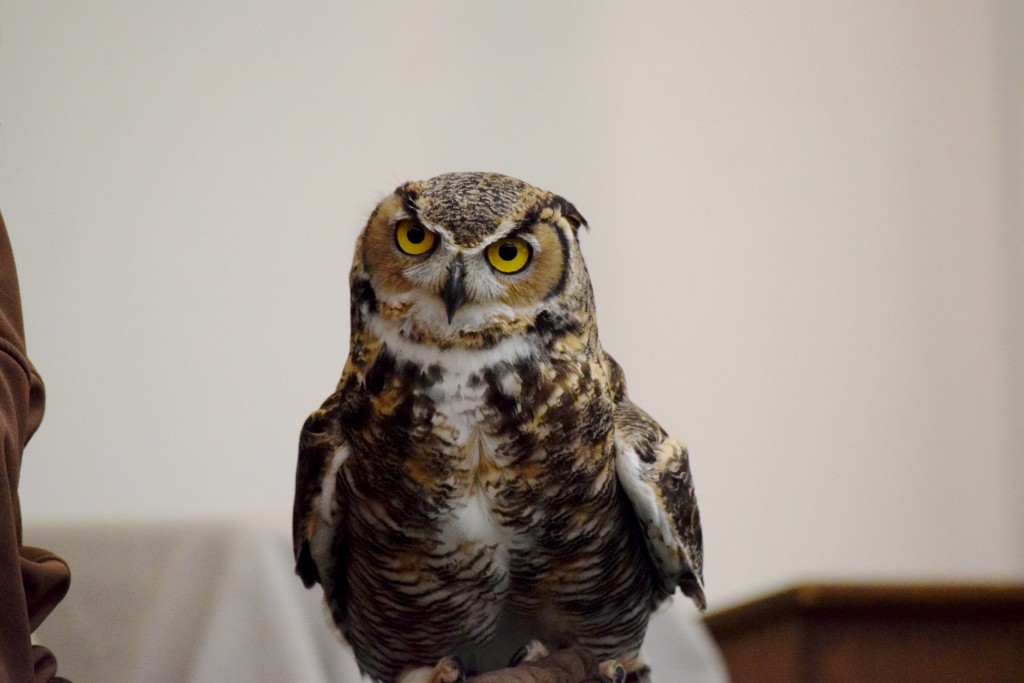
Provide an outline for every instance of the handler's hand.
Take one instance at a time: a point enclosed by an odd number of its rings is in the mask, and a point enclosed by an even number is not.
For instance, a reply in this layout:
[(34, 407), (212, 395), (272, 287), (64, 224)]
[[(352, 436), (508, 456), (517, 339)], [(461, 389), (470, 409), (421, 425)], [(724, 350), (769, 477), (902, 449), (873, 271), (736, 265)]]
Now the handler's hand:
[(607, 679), (601, 676), (598, 671), (598, 662), (592, 653), (581, 649), (568, 649), (555, 652), (535, 662), (522, 664), (513, 668), (508, 668), (474, 676), (468, 679), (467, 683), (607, 683)]

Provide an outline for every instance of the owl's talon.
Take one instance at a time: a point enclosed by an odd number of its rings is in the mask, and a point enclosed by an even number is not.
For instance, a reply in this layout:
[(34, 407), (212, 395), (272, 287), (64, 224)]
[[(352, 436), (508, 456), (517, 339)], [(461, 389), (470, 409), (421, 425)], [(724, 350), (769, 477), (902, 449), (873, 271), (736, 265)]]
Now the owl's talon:
[(511, 668), (524, 664), (533, 663), (541, 659), (549, 654), (548, 650), (541, 641), (535, 639), (526, 644), (517, 651), (511, 659), (508, 666)]
[(625, 668), (613, 659), (600, 663), (599, 670), (602, 678), (610, 683), (626, 683), (627, 677)]
[(476, 674), (475, 670), (473, 671), (466, 668), (462, 660), (456, 657), (455, 657), (458, 667), (459, 673), (459, 677), (457, 683), (465, 683), (467, 677), (471, 672), (474, 676)]
[(423, 667), (407, 670), (399, 676), (398, 683), (465, 683), (467, 676), (466, 667), (460, 658), (456, 656), (449, 656), (440, 659), (434, 667)]
[(440, 660), (435, 668), (435, 680), (431, 683), (465, 683), (467, 677), (466, 668), (462, 660), (456, 656), (449, 656)]

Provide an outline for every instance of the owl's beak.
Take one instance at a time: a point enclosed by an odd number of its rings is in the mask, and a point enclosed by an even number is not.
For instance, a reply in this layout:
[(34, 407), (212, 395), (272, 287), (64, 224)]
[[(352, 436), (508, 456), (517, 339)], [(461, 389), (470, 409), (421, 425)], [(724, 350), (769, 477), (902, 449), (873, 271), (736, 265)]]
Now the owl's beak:
[(445, 304), (448, 322), (450, 324), (456, 311), (459, 307), (466, 299), (466, 293), (464, 277), (464, 267), (462, 261), (457, 261), (450, 266), (447, 279), (442, 290), (442, 298)]

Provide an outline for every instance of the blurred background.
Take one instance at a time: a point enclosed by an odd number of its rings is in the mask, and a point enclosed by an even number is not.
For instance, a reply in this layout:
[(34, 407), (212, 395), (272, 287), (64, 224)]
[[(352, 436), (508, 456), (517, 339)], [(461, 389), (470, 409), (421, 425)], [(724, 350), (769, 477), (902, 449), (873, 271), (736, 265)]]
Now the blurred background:
[(566, 196), (591, 223), (582, 245), (595, 287), (602, 342), (626, 370), (633, 398), (690, 447), (705, 531), (707, 593), (714, 609), (796, 581), (814, 579), (1000, 579), (1024, 577), (1024, 36), (1024, 10), (1015, 0), (780, 2), (263, 2), (1, 2), (0, 7), (0, 202), (18, 261), (30, 355), (47, 384), (47, 415), (26, 453), (21, 484), (23, 515), (30, 522), (116, 523), (259, 519), (288, 530), (297, 437), (303, 418), (332, 391), (347, 353), (348, 273), (355, 238), (376, 202), (401, 182), (455, 170), (501, 171)]

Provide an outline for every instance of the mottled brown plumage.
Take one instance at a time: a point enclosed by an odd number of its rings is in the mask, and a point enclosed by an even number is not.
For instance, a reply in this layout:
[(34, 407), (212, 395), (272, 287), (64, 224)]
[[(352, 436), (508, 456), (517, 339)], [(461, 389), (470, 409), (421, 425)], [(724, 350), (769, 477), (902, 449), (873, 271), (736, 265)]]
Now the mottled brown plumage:
[(308, 587), (321, 582), (330, 614), (368, 676), (392, 682), (405, 672), (456, 654), (468, 668), (482, 671), (504, 666), (520, 647), (534, 639), (552, 649), (577, 644), (646, 681), (640, 649), (651, 611), (679, 587), (703, 608), (700, 523), (685, 448), (627, 398), (622, 370), (599, 346), (591, 287), (577, 239), (584, 218), (563, 198), (498, 174), (460, 173), (405, 184), (377, 207), (358, 241), (351, 276), (351, 351), (336, 392), (305, 422), (300, 443), (294, 514), (296, 569)]

